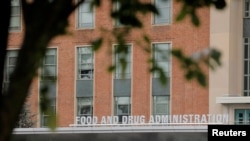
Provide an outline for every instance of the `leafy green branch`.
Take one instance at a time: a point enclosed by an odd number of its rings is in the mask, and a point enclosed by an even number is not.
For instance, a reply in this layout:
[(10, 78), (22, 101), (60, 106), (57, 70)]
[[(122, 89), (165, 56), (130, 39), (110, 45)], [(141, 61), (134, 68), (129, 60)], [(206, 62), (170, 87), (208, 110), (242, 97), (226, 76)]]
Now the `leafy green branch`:
[(171, 52), (171, 53), (180, 63), (182, 68), (185, 72), (185, 77), (187, 80), (191, 80), (194, 79), (202, 86), (207, 86), (207, 78), (205, 73), (202, 68), (203, 63), (204, 64), (210, 68), (214, 70), (216, 67), (221, 66), (221, 62), (220, 61), (221, 55), (220, 51), (211, 48), (207, 48), (199, 52), (196, 52), (190, 56), (185, 55), (182, 50), (178, 49), (173, 49)]

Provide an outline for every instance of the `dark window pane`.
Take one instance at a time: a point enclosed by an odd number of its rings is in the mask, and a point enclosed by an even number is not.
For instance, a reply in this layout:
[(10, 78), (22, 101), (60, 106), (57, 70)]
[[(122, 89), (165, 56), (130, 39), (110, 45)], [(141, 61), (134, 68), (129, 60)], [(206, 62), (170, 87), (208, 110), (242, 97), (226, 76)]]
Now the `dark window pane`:
[(248, 77), (246, 76), (244, 76), (244, 90), (247, 90), (248, 86)]
[(248, 74), (248, 61), (246, 59), (244, 62), (244, 74)]
[(249, 55), (248, 50), (248, 45), (244, 45), (244, 58), (247, 59), (248, 57), (248, 53)]

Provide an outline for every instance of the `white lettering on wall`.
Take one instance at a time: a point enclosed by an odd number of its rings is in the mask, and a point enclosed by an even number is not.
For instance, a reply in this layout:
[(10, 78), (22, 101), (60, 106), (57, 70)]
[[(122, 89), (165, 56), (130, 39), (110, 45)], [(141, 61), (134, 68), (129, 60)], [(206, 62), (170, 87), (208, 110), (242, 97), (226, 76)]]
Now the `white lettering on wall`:
[(76, 124), (80, 125), (83, 124), (138, 124), (153, 123), (184, 123), (182, 124), (189, 123), (228, 123), (229, 121), (229, 117), (228, 115), (216, 114), (185, 114), (181, 115), (151, 115), (147, 121), (146, 122), (146, 118), (144, 115), (130, 116), (124, 116), (120, 119), (123, 121), (119, 121), (119, 117), (117, 116), (102, 116), (99, 120), (97, 116), (77, 116), (76, 119)]

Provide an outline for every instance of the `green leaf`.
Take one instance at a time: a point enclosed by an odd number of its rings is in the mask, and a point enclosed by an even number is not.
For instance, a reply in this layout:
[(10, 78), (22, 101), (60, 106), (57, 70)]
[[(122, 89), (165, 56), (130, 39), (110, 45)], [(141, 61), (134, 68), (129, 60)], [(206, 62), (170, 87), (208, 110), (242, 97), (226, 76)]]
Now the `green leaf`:
[(100, 38), (98, 39), (97, 39), (92, 42), (94, 52), (95, 51), (96, 51), (101, 47), (103, 40), (104, 39)]
[(192, 21), (192, 22), (195, 26), (199, 26), (200, 24), (199, 18), (198, 17), (194, 11), (191, 15)]
[(151, 13), (159, 15), (159, 13), (158, 9), (155, 7), (156, 6), (148, 3), (144, 4), (140, 4), (138, 7), (138, 11), (139, 9), (142, 13), (146, 13), (151, 12)]
[(92, 7), (95, 6), (99, 7), (101, 4), (101, 0), (93, 0), (91, 4)]
[(177, 16), (176, 21), (180, 21), (184, 19), (187, 15), (188, 14), (187, 7), (184, 5), (182, 8), (182, 9), (178, 15)]
[(48, 118), (48, 124), (49, 128), (53, 131), (55, 130), (57, 126), (57, 122), (55, 121), (57, 121), (57, 117), (55, 113), (51, 111), (47, 114), (49, 115)]
[(206, 77), (204, 73), (200, 72), (197, 72), (196, 74), (198, 82), (200, 82), (198, 83), (202, 85), (201, 86), (205, 87), (207, 85), (206, 81)]
[(115, 70), (116, 66), (112, 65), (114, 66), (110, 66), (108, 69), (109, 72), (113, 72)]
[(186, 79), (189, 80), (190, 80), (195, 76), (194, 71), (188, 70), (185, 76)]
[(164, 71), (163, 72), (163, 68), (159, 68), (158, 70), (160, 74), (160, 81), (162, 85), (168, 84), (167, 83), (167, 78)]

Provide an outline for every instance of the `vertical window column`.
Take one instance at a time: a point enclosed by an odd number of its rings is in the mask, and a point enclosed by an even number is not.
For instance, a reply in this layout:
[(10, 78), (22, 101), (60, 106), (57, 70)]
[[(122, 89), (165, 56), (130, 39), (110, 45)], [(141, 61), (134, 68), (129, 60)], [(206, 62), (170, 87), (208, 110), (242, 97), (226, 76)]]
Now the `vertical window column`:
[(16, 63), (17, 55), (17, 51), (15, 50), (11, 50), (7, 52), (5, 64), (4, 73), (3, 91), (3, 93), (7, 93), (6, 92), (8, 88), (9, 83), (11, 74), (13, 71), (15, 67)]
[(41, 113), (41, 119), (40, 123), (41, 127), (47, 127), (49, 123), (49, 118), (53, 118), (50, 116), (54, 116), (56, 113), (56, 91), (57, 83), (56, 85), (57, 73), (57, 50), (55, 49), (47, 49), (46, 55), (45, 56), (42, 62), (42, 65), (40, 79), (40, 86), (41, 90), (44, 89), (46, 89), (45, 93), (41, 93), (42, 91), (40, 93), (40, 100), (44, 100), (43, 99), (45, 95), (49, 100), (48, 110), (51, 112), (48, 112), (54, 115), (50, 115), (44, 112)]
[(154, 0), (154, 3), (157, 8), (159, 12), (159, 15), (154, 15), (153, 24), (169, 24), (171, 21), (171, 1), (173, 0)]
[(77, 28), (93, 28), (94, 26), (94, 12), (92, 7), (91, 6), (91, 0), (86, 0), (79, 6), (78, 11), (78, 21)]
[[(120, 7), (120, 5), (121, 5), (119, 0), (116, 0), (113, 4), (115, 5), (113, 7), (115, 11), (119, 11)], [(114, 22), (115, 26), (116, 27), (122, 26), (122, 25), (119, 20), (120, 19), (115, 19), (115, 24)]]
[(160, 43), (158, 44), (153, 44), (153, 59), (155, 67), (158, 67), (162, 69), (162, 73), (164, 73), (167, 78), (167, 82), (165, 85), (161, 84), (160, 79), (159, 71), (153, 73), (152, 82), (152, 109), (153, 115), (164, 115), (169, 114), (170, 107), (169, 109), (170, 103), (170, 57), (169, 52), (170, 48), (170, 44), (164, 43)]
[(11, 11), (10, 24), (9, 29), (12, 31), (16, 31), (21, 29), (21, 11), (20, 0), (11, 0)]
[(85, 117), (93, 116), (93, 76), (94, 68), (93, 53), (92, 48), (91, 46), (88, 46), (84, 47), (78, 47), (77, 50), (77, 76), (76, 89), (77, 109), (77, 116), (80, 117), (84, 116)]
[(245, 0), (244, 3), (244, 10), (243, 27), (243, 52), (244, 50), (243, 63), (244, 66), (243, 71), (244, 69), (243, 74), (243, 96), (250, 96), (250, 52), (249, 54), (250, 48), (250, 30), (249, 32), (250, 26), (250, 0)]
[(244, 38), (244, 55), (243, 59), (244, 65), (243, 80), (244, 81), (243, 94), (245, 96), (250, 96), (250, 53), (249, 55), (250, 47), (250, 38)]
[[(131, 115), (131, 46), (129, 45), (123, 45), (125, 46), (121, 47), (125, 49), (127, 53), (123, 52), (119, 52), (118, 54), (118, 51), (120, 47), (118, 45), (116, 46), (115, 47), (115, 64), (116, 68), (114, 74), (114, 84), (113, 88), (114, 98), (114, 115), (119, 117), (119, 122), (121, 123), (122, 121), (122, 117)], [(124, 63), (126, 63), (126, 67), (124, 68), (123, 68)]]

